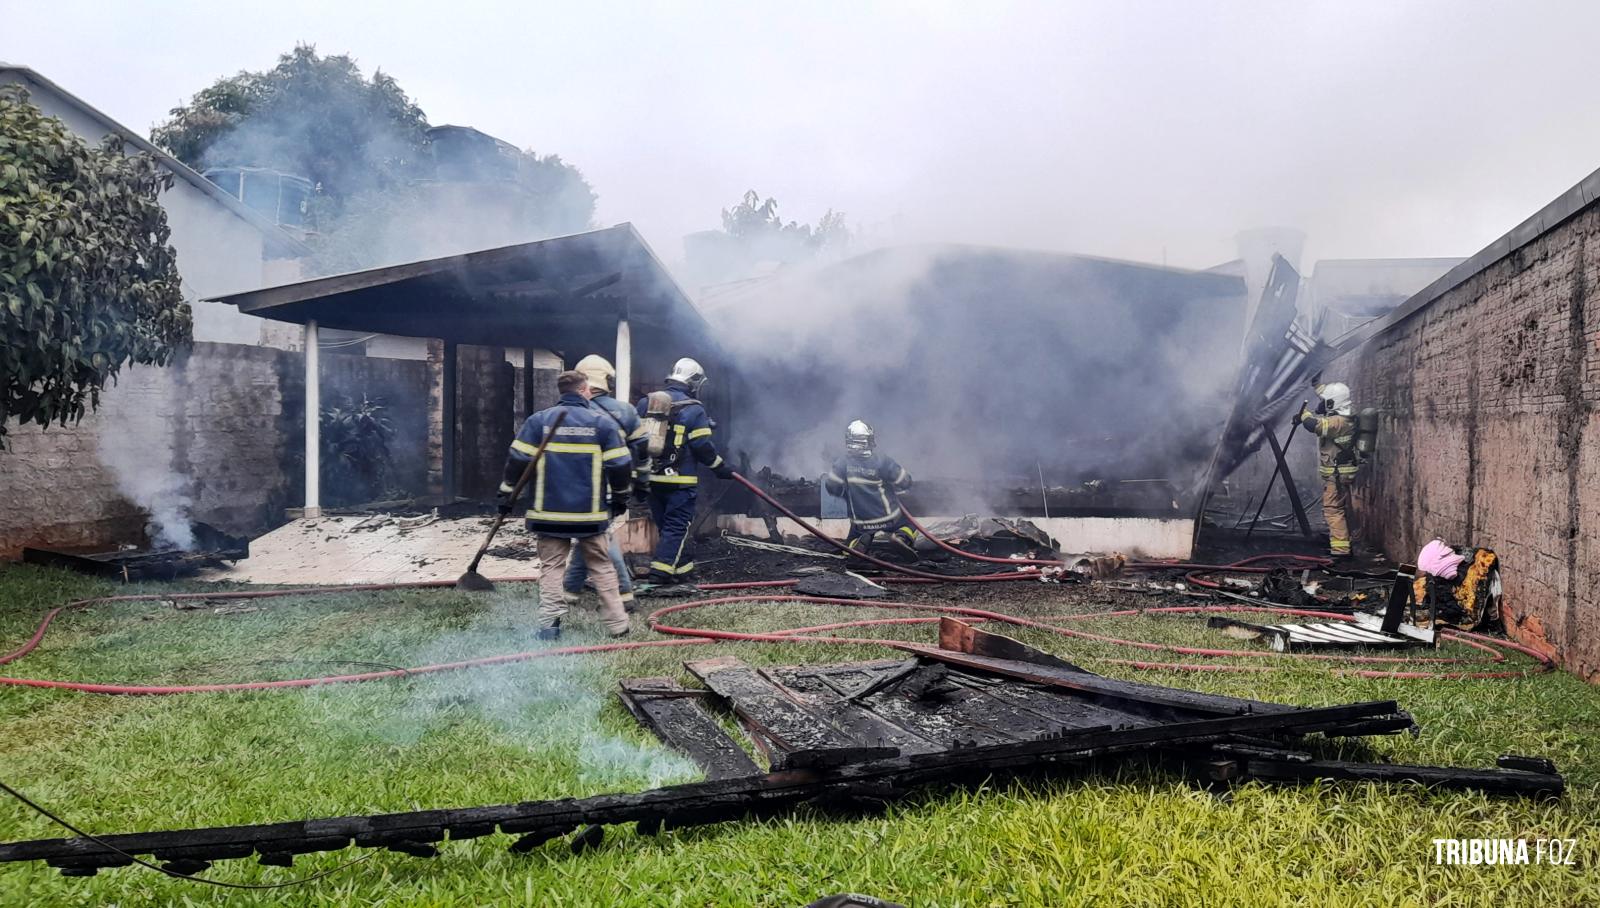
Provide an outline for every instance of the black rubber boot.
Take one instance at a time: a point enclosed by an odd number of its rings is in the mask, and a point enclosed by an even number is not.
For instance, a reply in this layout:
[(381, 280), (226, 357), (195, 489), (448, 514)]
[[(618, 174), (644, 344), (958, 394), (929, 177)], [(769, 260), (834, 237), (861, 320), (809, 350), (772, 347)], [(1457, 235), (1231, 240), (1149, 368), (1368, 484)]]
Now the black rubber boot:
[(537, 638), (543, 640), (555, 640), (560, 638), (561, 634), (560, 622), (559, 618), (553, 626), (546, 628), (541, 628), (537, 634)]

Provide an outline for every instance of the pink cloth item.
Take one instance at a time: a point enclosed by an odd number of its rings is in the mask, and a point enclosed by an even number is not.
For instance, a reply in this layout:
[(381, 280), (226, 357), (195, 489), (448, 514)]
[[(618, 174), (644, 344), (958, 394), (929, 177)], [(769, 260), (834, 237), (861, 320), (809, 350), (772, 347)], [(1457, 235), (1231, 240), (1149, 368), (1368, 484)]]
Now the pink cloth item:
[(1466, 559), (1441, 540), (1435, 539), (1426, 545), (1418, 556), (1418, 568), (1427, 574), (1445, 579), (1454, 579), (1457, 575), (1460, 566)]

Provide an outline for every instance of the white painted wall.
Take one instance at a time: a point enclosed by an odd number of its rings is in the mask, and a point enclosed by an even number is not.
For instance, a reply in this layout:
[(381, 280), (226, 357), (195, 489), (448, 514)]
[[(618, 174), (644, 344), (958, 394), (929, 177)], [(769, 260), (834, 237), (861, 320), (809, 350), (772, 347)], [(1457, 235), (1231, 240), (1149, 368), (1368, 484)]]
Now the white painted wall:
[[(1174, 519), (1111, 517), (1025, 517), (1057, 541), (1063, 553), (1082, 554), (1120, 553), (1155, 559), (1186, 559), (1192, 556), (1193, 519)], [(766, 528), (761, 518), (742, 515), (721, 515), (717, 526), (735, 533), (766, 539)], [(807, 519), (828, 535), (843, 540), (849, 532), (848, 518)], [(808, 532), (789, 518), (779, 517), (777, 522), (780, 533), (808, 537)], [(940, 522), (959, 519), (960, 515), (945, 517), (933, 516), (917, 518), (922, 524), (930, 527)]]

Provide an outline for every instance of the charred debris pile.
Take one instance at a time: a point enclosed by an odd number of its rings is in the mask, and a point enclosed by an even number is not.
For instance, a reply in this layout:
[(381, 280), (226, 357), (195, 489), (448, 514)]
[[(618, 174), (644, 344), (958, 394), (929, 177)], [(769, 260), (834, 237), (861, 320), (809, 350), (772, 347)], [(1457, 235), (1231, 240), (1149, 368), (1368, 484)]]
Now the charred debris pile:
[[(618, 696), (642, 724), (702, 768), (706, 780), (634, 793), (271, 823), (0, 844), (0, 862), (43, 861), (70, 876), (87, 876), (149, 858), (173, 873), (198, 874), (220, 860), (251, 858), (271, 866), (290, 866), (297, 855), (362, 847), (432, 858), (448, 841), (508, 834), (513, 852), (530, 852), (562, 837), (574, 853), (598, 845), (608, 826), (631, 824), (639, 834), (782, 814), (805, 806), (847, 816), (873, 811), (928, 786), (970, 786), (995, 777), (1069, 776), (1094, 768), (1135, 761), (1217, 790), (1248, 780), (1285, 784), (1323, 779), (1415, 784), (1524, 797), (1559, 797), (1565, 781), (1548, 760), (1505, 754), (1492, 769), (1390, 764), (1363, 739), (1418, 730), (1410, 715), (1392, 700), (1300, 707), (1109, 679), (1017, 642), (947, 618), (940, 625), (939, 646), (903, 643), (901, 658), (842, 664), (757, 668), (729, 656), (688, 662), (685, 666), (705, 687), (685, 687), (669, 678), (624, 679)], [(731, 713), (747, 734), (743, 742), (726, 732), (716, 713)]]

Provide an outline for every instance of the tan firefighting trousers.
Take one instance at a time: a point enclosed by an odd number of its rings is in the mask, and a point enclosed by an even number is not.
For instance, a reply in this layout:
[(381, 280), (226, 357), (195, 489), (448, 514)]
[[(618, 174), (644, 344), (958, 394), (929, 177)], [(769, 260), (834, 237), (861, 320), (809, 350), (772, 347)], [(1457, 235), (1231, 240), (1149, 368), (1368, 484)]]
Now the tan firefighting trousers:
[(568, 612), (568, 605), (563, 596), (563, 580), (570, 551), (585, 560), (589, 578), (600, 598), (601, 619), (608, 633), (614, 636), (629, 631), (629, 619), (620, 595), (617, 573), (609, 555), (608, 537), (603, 533), (578, 539), (541, 535), (537, 535), (537, 548), (540, 564), (538, 621), (541, 629), (553, 627)]
[(1322, 502), (1325, 519), (1329, 529), (1330, 553), (1334, 555), (1347, 555), (1351, 553), (1351, 544), (1347, 514), (1351, 500), (1351, 477), (1335, 475), (1324, 478), (1324, 486)]

